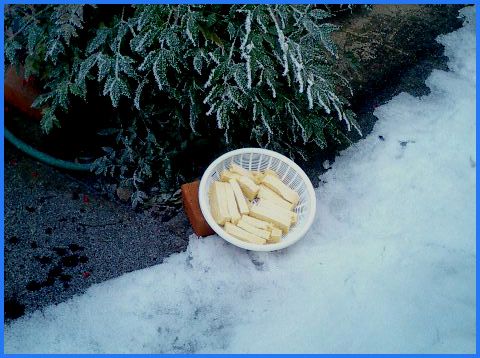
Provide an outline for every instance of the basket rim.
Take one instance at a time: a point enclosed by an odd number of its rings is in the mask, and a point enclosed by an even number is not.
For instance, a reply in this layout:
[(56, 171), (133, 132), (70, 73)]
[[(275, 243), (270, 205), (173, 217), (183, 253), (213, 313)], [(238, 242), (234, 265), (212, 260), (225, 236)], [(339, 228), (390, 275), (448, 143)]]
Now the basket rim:
[[(313, 223), (316, 212), (316, 198), (315, 191), (311, 182), (306, 174), (297, 164), (287, 157), (281, 154), (271, 150), (260, 148), (250, 147), (230, 151), (220, 156), (209, 165), (202, 176), (199, 188), (199, 198), (200, 208), (205, 219), (217, 235), (235, 246), (252, 251), (274, 251), (282, 249), (292, 245), (304, 237)], [(207, 204), (208, 200), (208, 194), (207, 181), (216, 166), (232, 156), (249, 153), (262, 154), (276, 158), (285, 162), (299, 175), (305, 184), (307, 192), (311, 202), (305, 219), (305, 223), (299, 231), (295, 232), (295, 236), (287, 241), (281, 241), (280, 243), (264, 245), (259, 245), (242, 241), (225, 232), (223, 228), (215, 222)]]

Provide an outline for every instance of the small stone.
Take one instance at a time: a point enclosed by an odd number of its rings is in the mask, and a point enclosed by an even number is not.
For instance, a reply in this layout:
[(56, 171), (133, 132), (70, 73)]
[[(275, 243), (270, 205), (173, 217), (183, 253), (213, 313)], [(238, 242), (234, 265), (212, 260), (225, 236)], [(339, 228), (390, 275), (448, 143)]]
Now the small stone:
[(9, 239), (9, 243), (12, 244), (16, 244), (20, 241), (19, 240), (17, 236), (13, 236)]
[(132, 193), (130, 190), (126, 188), (118, 187), (116, 191), (117, 195), (121, 201), (129, 201), (132, 194)]
[(473, 168), (477, 167), (476, 166), (476, 161), (471, 158), (473, 157), (469, 157), (470, 162), (470, 166)]

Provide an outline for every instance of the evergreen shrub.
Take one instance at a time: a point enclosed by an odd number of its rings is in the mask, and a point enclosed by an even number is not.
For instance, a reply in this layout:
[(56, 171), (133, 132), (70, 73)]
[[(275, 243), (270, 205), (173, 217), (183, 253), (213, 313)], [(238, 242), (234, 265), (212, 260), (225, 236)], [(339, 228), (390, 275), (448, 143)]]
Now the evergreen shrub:
[(114, 138), (113, 145), (103, 148), (106, 154), (95, 161), (95, 173), (113, 176), (122, 185), (133, 189), (132, 201), (134, 205), (143, 202), (154, 188), (164, 193), (176, 188), (182, 182), (202, 173), (193, 171), (188, 152), (197, 158), (200, 153), (192, 153), (192, 143), (203, 141), (221, 151), (249, 145), (269, 148), (285, 154), (294, 159), (308, 159), (312, 148), (325, 148), (330, 142), (343, 140), (345, 130), (359, 130), (346, 98), (341, 96), (349, 86), (347, 80), (333, 70), (338, 53), (330, 35), (338, 28), (331, 23), (332, 9), (322, 5), (144, 5), (122, 6), (60, 5), (10, 5), (5, 8), (5, 59), (7, 64), (23, 65), (26, 79), (33, 75), (39, 79), (44, 88), (33, 105), (42, 109), (41, 126), (46, 133), (61, 125), (64, 117), (72, 110), (72, 98), (77, 97), (87, 102), (98, 96), (108, 96), (112, 115), (109, 119), (98, 118), (109, 125), (101, 134)]

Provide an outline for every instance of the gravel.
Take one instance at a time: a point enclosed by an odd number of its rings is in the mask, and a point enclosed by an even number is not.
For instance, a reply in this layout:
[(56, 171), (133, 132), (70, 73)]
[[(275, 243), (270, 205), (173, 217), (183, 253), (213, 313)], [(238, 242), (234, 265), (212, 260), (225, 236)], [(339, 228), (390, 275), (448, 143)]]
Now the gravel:
[(7, 321), (50, 304), (58, 303), (83, 292), (89, 286), (121, 275), (125, 273), (160, 263), (172, 253), (185, 250), (191, 230), (182, 211), (175, 214), (164, 215), (155, 211), (137, 213), (127, 205), (112, 201), (97, 195), (89, 187), (54, 169), (27, 158), (13, 148), (6, 145), (5, 183), (5, 317)]

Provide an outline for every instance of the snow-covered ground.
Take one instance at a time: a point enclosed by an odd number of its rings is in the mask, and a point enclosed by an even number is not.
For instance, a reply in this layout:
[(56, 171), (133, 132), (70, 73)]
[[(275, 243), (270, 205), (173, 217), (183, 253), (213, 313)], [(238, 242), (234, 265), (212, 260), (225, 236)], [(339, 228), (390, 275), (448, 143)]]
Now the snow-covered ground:
[(476, 156), (475, 145), (475, 10), (471, 7), (462, 11), (466, 18), (465, 27), (438, 40), (445, 45), (451, 72), (433, 71), (427, 82), (432, 94), (421, 98), (401, 94), (376, 110), (379, 120), (369, 136), (342, 153), (329, 171), (322, 176), (324, 183), (316, 190), (318, 211), (315, 223), (308, 235), (294, 246), (276, 253), (254, 253), (241, 250), (214, 236), (203, 239), (191, 238), (187, 252), (173, 255), (161, 265), (135, 272), (92, 287), (83, 295), (17, 320), (5, 327), (5, 352), (147, 353), (152, 352), (261, 352), (364, 353), (375, 352), (392, 353), (475, 352), (475, 262), (476, 256), (475, 233)]

